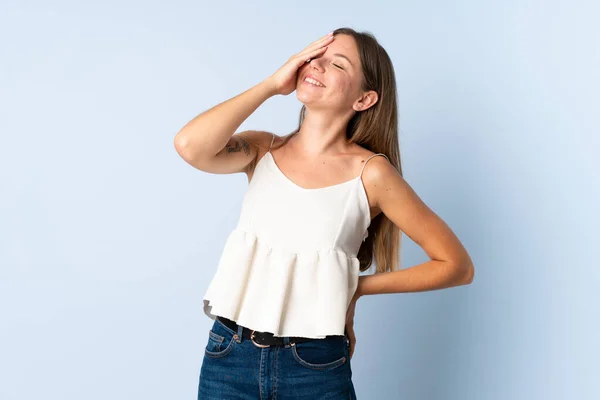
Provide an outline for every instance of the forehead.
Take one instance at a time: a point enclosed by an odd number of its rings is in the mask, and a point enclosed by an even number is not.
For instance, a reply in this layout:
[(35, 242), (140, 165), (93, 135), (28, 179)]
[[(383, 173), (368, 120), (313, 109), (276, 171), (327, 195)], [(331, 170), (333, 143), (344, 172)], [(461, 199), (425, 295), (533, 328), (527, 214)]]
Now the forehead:
[(355, 42), (354, 38), (348, 35), (342, 34), (338, 34), (333, 41), (329, 44), (326, 52), (330, 55), (337, 53), (344, 55), (349, 58), (353, 65), (360, 65), (359, 60), (358, 49)]

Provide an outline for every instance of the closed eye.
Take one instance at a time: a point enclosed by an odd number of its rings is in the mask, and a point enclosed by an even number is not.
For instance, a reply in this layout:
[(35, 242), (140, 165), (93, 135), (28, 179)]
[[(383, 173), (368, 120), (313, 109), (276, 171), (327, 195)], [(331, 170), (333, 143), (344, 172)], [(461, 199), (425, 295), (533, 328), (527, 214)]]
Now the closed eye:
[(338, 68), (343, 70), (344, 69), (340, 66), (333, 63), (332, 64)]

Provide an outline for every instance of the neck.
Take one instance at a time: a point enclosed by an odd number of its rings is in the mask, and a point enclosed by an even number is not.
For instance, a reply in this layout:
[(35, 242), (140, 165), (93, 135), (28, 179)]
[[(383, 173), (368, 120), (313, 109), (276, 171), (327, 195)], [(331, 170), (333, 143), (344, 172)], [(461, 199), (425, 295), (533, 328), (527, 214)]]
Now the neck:
[(308, 157), (317, 156), (333, 153), (344, 153), (350, 146), (347, 144), (346, 133), (349, 117), (345, 116), (338, 116), (332, 115), (332, 110), (320, 111), (310, 111), (307, 109), (306, 114), (299, 131), (290, 141), (294, 141), (294, 147), (300, 152)]

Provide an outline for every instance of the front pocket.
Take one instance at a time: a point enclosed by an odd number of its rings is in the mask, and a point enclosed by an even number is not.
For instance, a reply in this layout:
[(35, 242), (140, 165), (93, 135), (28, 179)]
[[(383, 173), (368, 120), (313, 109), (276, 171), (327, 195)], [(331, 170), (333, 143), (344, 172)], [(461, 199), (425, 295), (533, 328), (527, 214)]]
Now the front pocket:
[(347, 359), (346, 346), (345, 340), (316, 340), (298, 343), (292, 345), (292, 354), (295, 360), (304, 367), (319, 370), (329, 370), (337, 367), (345, 363)]
[(228, 354), (232, 349), (235, 341), (231, 335), (227, 336), (221, 335), (216, 333), (211, 329), (209, 332), (207, 344), (205, 348), (205, 352), (206, 356), (213, 358), (219, 358), (224, 356)]

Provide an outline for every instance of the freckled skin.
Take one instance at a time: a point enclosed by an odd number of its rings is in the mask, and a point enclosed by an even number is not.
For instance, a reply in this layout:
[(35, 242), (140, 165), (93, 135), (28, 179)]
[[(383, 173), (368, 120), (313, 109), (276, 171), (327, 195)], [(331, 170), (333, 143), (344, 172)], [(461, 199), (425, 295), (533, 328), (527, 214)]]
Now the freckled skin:
[[(362, 79), (362, 70), (357, 46), (353, 38), (347, 35), (340, 34), (336, 36), (334, 41), (330, 43), (324, 54), (313, 59), (308, 63), (300, 68), (298, 74), (298, 81), (296, 93), (298, 100), (310, 107), (316, 107), (320, 103), (326, 102), (328, 108), (347, 111), (352, 109), (352, 105), (360, 93), (360, 83)], [(315, 73), (327, 87), (316, 90), (308, 87), (301, 82), (305, 74), (310, 71)], [(343, 54), (349, 58), (350, 63), (343, 58), (332, 56), (336, 53)]]

